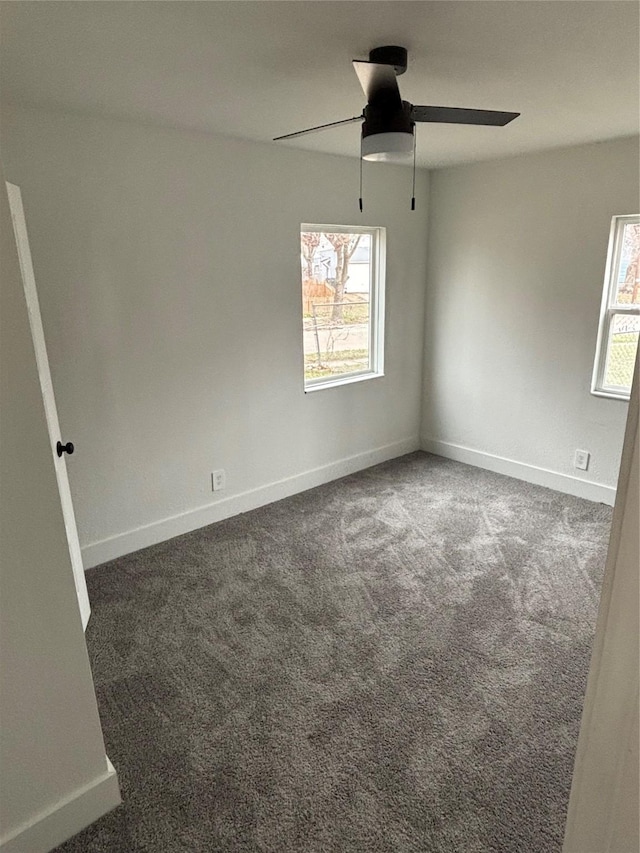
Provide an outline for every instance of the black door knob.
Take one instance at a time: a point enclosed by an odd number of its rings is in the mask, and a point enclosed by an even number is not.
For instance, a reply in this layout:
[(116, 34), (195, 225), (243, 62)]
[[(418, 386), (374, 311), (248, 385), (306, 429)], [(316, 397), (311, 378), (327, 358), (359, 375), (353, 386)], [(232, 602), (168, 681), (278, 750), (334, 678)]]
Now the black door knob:
[(61, 457), (64, 452), (68, 453), (70, 456), (74, 451), (74, 447), (73, 443), (69, 442), (64, 446), (59, 440), (56, 447), (58, 457)]

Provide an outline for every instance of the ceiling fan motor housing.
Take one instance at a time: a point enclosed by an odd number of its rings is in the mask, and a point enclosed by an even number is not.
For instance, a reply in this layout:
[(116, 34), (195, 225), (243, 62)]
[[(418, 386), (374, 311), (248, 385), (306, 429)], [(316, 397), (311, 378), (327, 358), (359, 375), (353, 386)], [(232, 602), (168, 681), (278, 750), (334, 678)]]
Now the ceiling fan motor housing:
[(412, 104), (402, 100), (401, 108), (391, 111), (381, 109), (367, 105), (364, 110), (364, 121), (362, 125), (362, 138), (381, 133), (405, 133), (413, 137), (415, 124), (411, 117)]
[(408, 56), (407, 49), (399, 46), (382, 46), (377, 48), (372, 49), (369, 54), (369, 62), (385, 65), (390, 65), (394, 67), (397, 76), (403, 74), (407, 70), (408, 60)]

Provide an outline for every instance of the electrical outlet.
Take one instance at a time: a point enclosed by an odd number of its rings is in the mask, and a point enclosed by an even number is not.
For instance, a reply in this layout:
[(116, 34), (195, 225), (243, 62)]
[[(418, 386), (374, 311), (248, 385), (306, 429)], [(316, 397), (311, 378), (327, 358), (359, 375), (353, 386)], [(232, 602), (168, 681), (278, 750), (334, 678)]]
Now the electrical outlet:
[(224, 490), (226, 482), (225, 479), (225, 471), (222, 469), (216, 471), (212, 472), (211, 478), (212, 482), (212, 489), (215, 493), (215, 491)]
[(590, 457), (590, 453), (585, 450), (581, 450), (577, 449), (575, 452), (574, 461), (574, 467), (578, 469), (584, 470), (588, 469)]

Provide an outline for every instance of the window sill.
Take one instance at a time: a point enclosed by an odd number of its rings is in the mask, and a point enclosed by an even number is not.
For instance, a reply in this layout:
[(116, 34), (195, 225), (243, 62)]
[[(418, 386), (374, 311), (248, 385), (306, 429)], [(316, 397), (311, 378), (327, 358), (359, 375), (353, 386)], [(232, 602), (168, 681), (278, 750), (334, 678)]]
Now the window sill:
[(622, 391), (618, 392), (611, 390), (591, 389), (591, 394), (595, 396), (627, 402), (630, 400), (630, 392)]
[(366, 372), (368, 373), (352, 374), (345, 376), (332, 377), (331, 379), (317, 381), (309, 384), (305, 384), (303, 392), (308, 393), (355, 383), (371, 379), (380, 378), (384, 376), (384, 372)]

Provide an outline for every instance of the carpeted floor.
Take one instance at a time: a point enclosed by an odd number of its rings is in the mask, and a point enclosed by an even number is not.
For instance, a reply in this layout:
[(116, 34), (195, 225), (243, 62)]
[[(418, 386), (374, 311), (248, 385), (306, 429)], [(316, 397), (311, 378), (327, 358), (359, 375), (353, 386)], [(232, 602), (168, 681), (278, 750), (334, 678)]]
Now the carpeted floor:
[(609, 508), (419, 452), (106, 564), (87, 573), (93, 614), (87, 634), (108, 753), (119, 773), (124, 805), (58, 849), (67, 853), (153, 853), (215, 851), (299, 853), (446, 853), (554, 853), (560, 849), (611, 515)]

